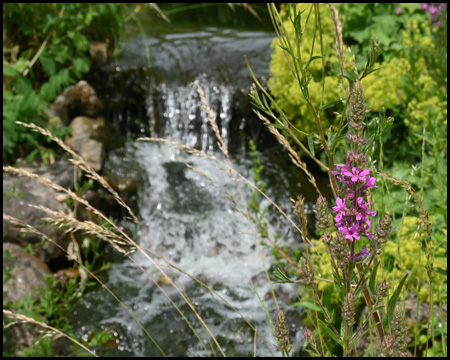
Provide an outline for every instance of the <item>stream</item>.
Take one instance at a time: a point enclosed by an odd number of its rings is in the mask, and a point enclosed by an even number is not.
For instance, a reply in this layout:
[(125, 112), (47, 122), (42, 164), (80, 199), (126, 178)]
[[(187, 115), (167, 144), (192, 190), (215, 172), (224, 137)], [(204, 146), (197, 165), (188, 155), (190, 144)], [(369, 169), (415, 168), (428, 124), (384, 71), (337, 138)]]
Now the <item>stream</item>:
[[(207, 28), (142, 38), (139, 34), (128, 38), (118, 62), (105, 65), (91, 81), (104, 102), (107, 120), (111, 125), (111, 139), (104, 171), (137, 179), (136, 208), (142, 227), (137, 228), (124, 218), (119, 223), (131, 231), (136, 242), (148, 250), (152, 263), (140, 252), (131, 253), (132, 260), (107, 250), (112, 267), (101, 275), (101, 280), (120, 300), (124, 307), (101, 286), (89, 290), (74, 312), (72, 321), (79, 337), (87, 340), (92, 332), (105, 328), (116, 337), (112, 344), (94, 349), (101, 356), (162, 356), (161, 350), (168, 356), (222, 356), (214, 342), (218, 342), (227, 356), (253, 356), (255, 348), (257, 356), (280, 356), (266, 311), (275, 322), (277, 308), (265, 270), (271, 274), (277, 263), (268, 248), (260, 245), (247, 218), (239, 212), (252, 197), (242, 179), (232, 175), (227, 168), (206, 114), (199, 107), (200, 100), (196, 85), (202, 88), (210, 106), (216, 114), (219, 130), (230, 153), (230, 164), (236, 172), (251, 180), (253, 176), (248, 140), (254, 139), (260, 152), (260, 162), (265, 167), (261, 177), (268, 185), (267, 194), (294, 220), (289, 198), (302, 194), (307, 196), (307, 211), (311, 215), (315, 192), (303, 175), (290, 162), (287, 154), (260, 123), (252, 112), (247, 93), (252, 82), (243, 55), (248, 57), (255, 72), (263, 82), (267, 79), (273, 33), (264, 31), (241, 31), (208, 27)], [(299, 354), (302, 343), (302, 310), (289, 305), (298, 300), (296, 287), (289, 284), (273, 284), (279, 306), (287, 315), (295, 354)], [(261, 196), (261, 208), (269, 207), (266, 217), (272, 237), (277, 231), (280, 244), (296, 248), (301, 247), (301, 237), (283, 216)], [(137, 142), (136, 137), (162, 138), (190, 146), (218, 159), (214, 161), (159, 142)], [(183, 297), (188, 297), (205, 325), (200, 322)], [(177, 289), (167, 281), (155, 264), (173, 279)], [(151, 68), (145, 50), (147, 45), (150, 51)], [(169, 262), (183, 271), (168, 267)], [(318, 178), (319, 187), (327, 183)]]

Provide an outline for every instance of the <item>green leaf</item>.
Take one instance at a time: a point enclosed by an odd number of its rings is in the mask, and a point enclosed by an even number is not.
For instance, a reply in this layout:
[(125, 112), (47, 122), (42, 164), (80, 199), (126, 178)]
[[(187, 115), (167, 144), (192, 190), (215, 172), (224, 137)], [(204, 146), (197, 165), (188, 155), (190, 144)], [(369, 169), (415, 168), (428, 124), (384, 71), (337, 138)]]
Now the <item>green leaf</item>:
[(336, 291), (339, 295), (339, 300), (342, 302), (344, 298), (345, 294), (345, 286), (341, 284), (340, 280), (333, 267), (332, 271), (334, 280), (334, 286)]
[(386, 315), (383, 321), (383, 329), (387, 329), (388, 325), (389, 325), (393, 315), (397, 301), (403, 286), (409, 274), (405, 274), (405, 275), (400, 282), (391, 298), (390, 299), (388, 303)]
[(323, 56), (314, 56), (310, 58), (306, 64), (304, 70), (305, 74), (308, 70), (310, 65), (314, 60), (323, 58)]
[(381, 67), (379, 68), (373, 69), (367, 72), (365, 76), (366, 76), (372, 73), (381, 69)]
[(267, 123), (264, 125), (268, 126), (272, 126), (278, 129), (284, 130), (285, 129), (284, 125), (280, 124), (272, 123)]
[(343, 345), (342, 342), (332, 330), (331, 328), (330, 330), (330, 326), (323, 321), (319, 319), (319, 321), (322, 327), (332, 339), (342, 346)]
[(50, 76), (54, 75), (56, 73), (57, 67), (56, 69), (56, 64), (52, 57), (52, 56), (47, 53), (42, 53), (40, 57), (39, 56), (39, 60), (45, 73)]
[(314, 134), (312, 132), (308, 137), (308, 143), (309, 149), (312, 155), (315, 156), (314, 142), (313, 139)]
[(10, 65), (3, 65), (3, 75), (5, 76), (9, 76), (13, 77), (17, 75), (18, 74), (14, 67)]
[(442, 269), (440, 268), (434, 267), (433, 271), (434, 270), (437, 273), (447, 277), (447, 270)]
[(83, 73), (84, 73), (88, 72), (90, 68), (90, 64), (89, 60), (85, 57), (78, 57), (73, 60), (73, 70), (75, 74), (78, 78), (81, 78)]
[(375, 294), (376, 289), (375, 288), (376, 276), (378, 267), (380, 263), (379, 261), (374, 267), (371, 273), (370, 278), (369, 284), (368, 286), (372, 294)]
[(344, 74), (342, 76), (348, 80), (350, 84), (350, 88), (353, 88), (354, 84), (355, 83), (357, 79), (357, 75), (353, 73), (344, 72)]
[(342, 101), (340, 100), (334, 100), (336, 101), (331, 101), (323, 105), (319, 108), (319, 112), (323, 111), (324, 110), (329, 107), (333, 106), (337, 104), (342, 104)]
[(358, 289), (354, 295), (355, 300), (357, 298), (364, 287), (364, 286), (366, 283), (368, 279), (366, 277), (363, 282), (360, 285)]
[(34, 160), (34, 158), (39, 152), (39, 150), (38, 149), (34, 149), (31, 153), (27, 155), (26, 160), (29, 164), (30, 163)]
[(313, 305), (315, 304), (311, 302), (301, 301), (293, 304), (291, 305), (294, 307), (300, 307), (311, 310), (316, 311), (321, 314), (323, 314), (323, 312), (319, 305)]
[(293, 57), (292, 52), (288, 48), (281, 45), (282, 44), (277, 44), (279, 47), (285, 51), (290, 55), (292, 56), (290, 57)]
[(372, 350), (372, 343), (370, 343), (368, 347), (363, 356), (364, 357), (369, 357), (369, 355)]
[(374, 324), (365, 331), (362, 333), (357, 337), (352, 339), (350, 343), (350, 347), (353, 346), (354, 343), (359, 340), (362, 336), (370, 331), (374, 328), (380, 323), (378, 322)]

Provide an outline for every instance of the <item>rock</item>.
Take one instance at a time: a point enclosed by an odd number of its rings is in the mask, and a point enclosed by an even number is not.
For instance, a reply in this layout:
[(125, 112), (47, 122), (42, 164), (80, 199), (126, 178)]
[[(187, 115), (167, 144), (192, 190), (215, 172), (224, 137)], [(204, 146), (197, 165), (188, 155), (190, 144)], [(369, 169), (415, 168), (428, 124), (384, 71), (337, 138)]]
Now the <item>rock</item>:
[(83, 80), (81, 80), (75, 85), (68, 86), (63, 92), (63, 94), (59, 95), (45, 112), (49, 118), (58, 118), (62, 121), (60, 125), (54, 123), (54, 126), (67, 126), (71, 117), (72, 118), (78, 116), (84, 116), (95, 117), (100, 115), (103, 107), (95, 91), (90, 84)]
[(40, 339), (43, 335), (42, 332), (46, 330), (41, 326), (36, 324), (30, 323), (17, 323), (4, 330), (5, 339), (3, 348), (7, 353), (12, 354), (16, 357), (20, 357), (22, 352), (28, 349)]
[(112, 188), (118, 192), (129, 192), (134, 193), (137, 189), (137, 183), (136, 175), (132, 173), (124, 174), (112, 172), (107, 170), (102, 173), (106, 181), (110, 184)]
[(80, 155), (95, 171), (101, 170), (104, 157), (103, 145), (99, 142), (84, 136), (80, 137), (72, 138), (68, 139), (66, 143)]
[[(46, 282), (45, 275), (52, 275), (47, 265), (35, 256), (27, 253), (21, 246), (10, 243), (3, 243), (3, 264), (4, 268), (8, 269), (7, 274), (8, 280), (3, 283), (3, 300), (16, 303), (25, 295), (30, 296), (34, 301), (38, 301), (46, 287)], [(11, 256), (4, 256), (7, 250)]]
[(44, 164), (36, 162), (30, 163), (23, 159), (18, 159), (17, 166), (23, 169), (33, 173), (51, 180), (53, 182), (67, 189), (74, 189), (74, 165), (66, 160), (59, 159), (54, 162), (54, 164)]
[(101, 170), (104, 158), (104, 148), (106, 144), (107, 137), (105, 123), (104, 119), (101, 117), (94, 119), (83, 116), (74, 118), (69, 126), (72, 128), (72, 137), (64, 141), (74, 150), (96, 171)]
[(71, 121), (70, 126), (72, 130), (72, 137), (79, 137), (86, 136), (90, 138), (98, 141), (106, 145), (107, 139), (107, 135), (106, 130), (105, 121), (103, 117), (92, 118), (84, 116), (78, 116)]
[[(65, 205), (58, 202), (56, 198), (61, 194), (52, 188), (42, 185), (26, 177), (19, 177), (4, 173), (3, 176), (3, 209), (4, 213), (23, 221), (32, 226), (66, 249), (70, 240), (67, 234), (62, 230), (56, 228), (42, 219), (49, 216), (45, 211), (32, 207), (28, 206), (28, 204), (45, 207), (55, 211), (65, 212)], [(4, 221), (3, 238), (3, 242), (10, 242), (18, 244), (24, 247), (31, 245), (36, 245), (42, 241), (42, 237), (38, 234), (21, 232), (22, 228)], [(60, 256), (65, 255), (63, 251), (53, 243), (45, 242), (44, 245), (34, 246), (33, 248), (37, 255), (40, 259), (47, 262)]]
[(103, 42), (90, 42), (89, 45), (89, 53), (92, 61), (96, 64), (103, 64), (107, 62), (107, 44)]
[(64, 283), (68, 280), (73, 278), (77, 278), (76, 279), (80, 277), (80, 273), (78, 269), (77, 268), (69, 267), (70, 268), (62, 269), (61, 269), (56, 272), (56, 276)]
[(97, 96), (95, 91), (90, 84), (83, 80), (80, 80), (76, 85), (76, 92), (77, 98), (80, 102), (81, 112), (82, 115), (93, 117), (97, 116), (101, 113), (102, 109), (102, 104)]

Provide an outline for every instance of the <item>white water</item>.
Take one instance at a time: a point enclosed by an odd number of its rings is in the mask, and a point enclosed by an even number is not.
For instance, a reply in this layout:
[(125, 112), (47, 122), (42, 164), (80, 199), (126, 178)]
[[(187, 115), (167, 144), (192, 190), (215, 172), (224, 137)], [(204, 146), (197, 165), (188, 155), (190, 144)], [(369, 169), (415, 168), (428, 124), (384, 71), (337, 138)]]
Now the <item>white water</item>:
[[(150, 256), (175, 282), (178, 288), (186, 293), (212, 333), (217, 339), (228, 356), (252, 356), (254, 348), (254, 333), (238, 313), (230, 308), (220, 299), (219, 295), (232, 305), (255, 327), (270, 349), (268, 350), (261, 339), (256, 338), (256, 356), (280, 355), (273, 345), (276, 343), (268, 318), (257, 294), (261, 296), (273, 321), (277, 310), (264, 270), (264, 264), (268, 269), (275, 261), (266, 247), (259, 253), (257, 244), (259, 240), (252, 235), (252, 228), (245, 216), (236, 211), (225, 193), (231, 194), (243, 210), (238, 185), (245, 199), (249, 198), (248, 190), (214, 162), (162, 144), (142, 142), (127, 142), (123, 147), (110, 151), (106, 168), (111, 171), (127, 168), (141, 174), (138, 195), (139, 217), (145, 227), (135, 232), (136, 241), (148, 250), (155, 252), (217, 292), (213, 294), (185, 274), (171, 270), (163, 260)], [(204, 343), (212, 342), (187, 304), (171, 285), (165, 285), (160, 272), (143, 254), (136, 252), (131, 257), (144, 268), (145, 273), (128, 259), (116, 259), (104, 279), (106, 284), (156, 340), (168, 356), (203, 356), (214, 355), (210, 350), (205, 351), (186, 322), (151, 279), (155, 280), (182, 310)], [(166, 82), (157, 86), (146, 99), (147, 119), (154, 137), (162, 137), (194, 147), (210, 155), (222, 157), (206, 116), (198, 107), (200, 100), (196, 88), (188, 84)], [(106, 328), (116, 335), (117, 349), (97, 349), (102, 356), (157, 356), (161, 354), (130, 314), (103, 289), (99, 288), (89, 293), (74, 314), (79, 323), (78, 334), (86, 338), (88, 332)], [(231, 127), (244, 120), (234, 117), (236, 85), (227, 85), (204, 74), (199, 74), (191, 80), (202, 86), (209, 104), (216, 114), (220, 131), (227, 145), (238, 135)], [(291, 215), (289, 197), (296, 197), (287, 188), (289, 175), (263, 157), (264, 164), (274, 180), (269, 184), (269, 195), (273, 195), (286, 212)], [(292, 334), (299, 328), (301, 310), (290, 308), (288, 304), (296, 300), (296, 287), (285, 284), (274, 286), (281, 308), (287, 312)], [(281, 232), (281, 244), (299, 244), (299, 236), (272, 209), (270, 233)], [(227, 36), (220, 37), (220, 47), (237, 49), (245, 43), (261, 46), (269, 37), (263, 40), (258, 36), (236, 40)], [(232, 166), (244, 176), (251, 179), (251, 159), (242, 154), (232, 160)], [(186, 163), (210, 177), (214, 183), (189, 169)], [(170, 46), (170, 40), (185, 41), (188, 37), (175, 37), (166, 39), (165, 45)], [(262, 201), (262, 207), (268, 205), (268, 201)], [(154, 64), (158, 64), (158, 58), (154, 58)], [(216, 354), (221, 354), (214, 345)]]

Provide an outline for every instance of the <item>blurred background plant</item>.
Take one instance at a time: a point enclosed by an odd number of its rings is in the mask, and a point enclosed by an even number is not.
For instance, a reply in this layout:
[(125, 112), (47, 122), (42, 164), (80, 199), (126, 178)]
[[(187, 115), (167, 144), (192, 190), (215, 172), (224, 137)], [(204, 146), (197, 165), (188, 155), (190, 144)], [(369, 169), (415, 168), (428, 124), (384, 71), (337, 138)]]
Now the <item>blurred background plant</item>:
[(62, 90), (70, 84), (74, 83), (90, 70), (90, 60), (88, 55), (89, 41), (101, 41), (109, 43), (110, 47), (116, 45), (122, 31), (123, 21), (122, 11), (129, 5), (123, 4), (37, 3), (3, 3), (3, 163), (13, 163), (17, 157), (32, 154), (29, 160), (37, 154), (33, 150), (37, 147), (43, 160), (48, 162), (54, 153), (48, 139), (34, 132), (24, 131), (24, 127), (16, 125), (14, 121), (21, 121), (43, 125), (60, 138), (64, 138), (69, 132), (69, 128), (54, 118), (50, 119), (43, 112)]

